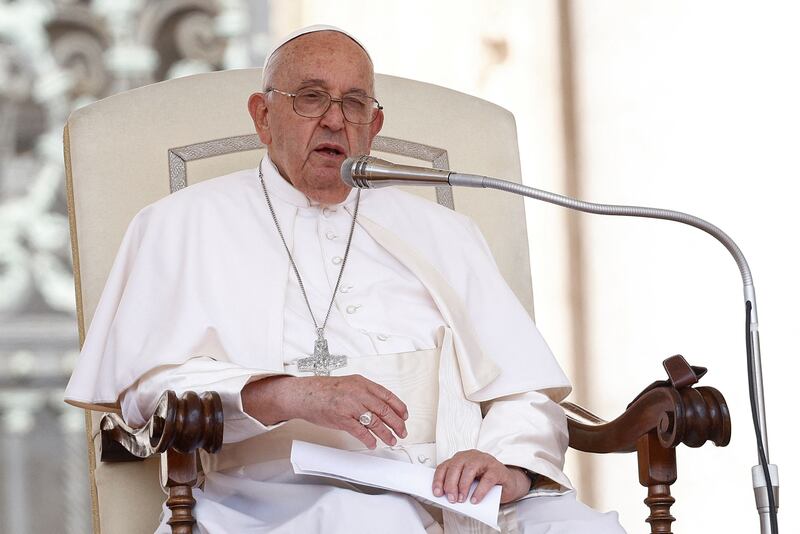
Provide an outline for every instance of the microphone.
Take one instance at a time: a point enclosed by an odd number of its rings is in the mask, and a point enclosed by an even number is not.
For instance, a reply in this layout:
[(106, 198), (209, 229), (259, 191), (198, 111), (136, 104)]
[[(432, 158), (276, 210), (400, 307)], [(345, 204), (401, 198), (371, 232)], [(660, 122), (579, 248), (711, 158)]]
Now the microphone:
[(375, 188), (400, 185), (436, 186), (449, 185), (450, 171), (397, 164), (367, 155), (347, 158), (341, 165), (341, 178), (344, 183), (352, 187), (363, 188)]
[[(349, 186), (364, 189), (371, 189), (392, 186), (455, 186), (479, 188), (495, 188), (523, 195), (532, 196), (525, 191), (509, 190), (497, 185), (501, 183), (505, 185), (524, 187), (519, 184), (478, 175), (459, 173), (453, 171), (408, 165), (398, 164), (368, 155), (346, 158), (340, 167), (340, 175), (343, 182)], [(569, 198), (542, 192), (555, 197)], [(525, 189), (539, 191), (532, 188)], [(540, 198), (542, 200), (553, 201)]]
[(490, 177), (408, 165), (400, 165), (370, 156), (364, 155), (344, 160), (341, 169), (341, 178), (347, 185), (364, 189), (398, 185), (437, 186), (456, 186), (494, 189), (543, 201), (573, 210), (603, 215), (650, 218), (668, 220), (692, 226), (707, 233), (723, 244), (737, 264), (742, 279), (746, 314), (747, 330), (746, 345), (750, 401), (753, 415), (758, 457), (758, 464), (751, 469), (753, 485), (762, 533), (777, 534), (778, 482), (778, 466), (770, 463), (765, 410), (757, 309), (752, 274), (746, 259), (737, 244), (720, 228), (701, 218), (678, 211), (647, 207), (592, 203), (538, 189), (513, 182)]

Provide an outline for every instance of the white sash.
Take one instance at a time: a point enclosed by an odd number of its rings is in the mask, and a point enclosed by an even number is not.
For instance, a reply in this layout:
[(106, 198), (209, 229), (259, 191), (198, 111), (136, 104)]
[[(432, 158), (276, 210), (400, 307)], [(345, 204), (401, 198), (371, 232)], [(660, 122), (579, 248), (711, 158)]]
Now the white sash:
[[(386, 387), (406, 403), (409, 410), (409, 418), (406, 422), (407, 437), (398, 441), (398, 447), (413, 447), (417, 445), (427, 445), (431, 449), (436, 438), (436, 409), (439, 389), (437, 384), (439, 355), (438, 348), (404, 353), (355, 357), (348, 358), (347, 366), (331, 371), (332, 376), (359, 374)], [(278, 459), (289, 458), (292, 440), (300, 440), (340, 449), (371, 453), (360, 441), (344, 431), (322, 427), (303, 420), (295, 419), (245, 441), (227, 444), (215, 455), (204, 455), (204, 470), (217, 471)], [(289, 374), (300, 376), (306, 373), (298, 373), (296, 364), (286, 364), (285, 371)], [(419, 454), (414, 450), (413, 458)], [(383, 444), (379, 441), (379, 450)]]
[[(415, 250), (393, 234), (365, 216), (359, 215), (359, 224), (380, 244), (412, 270), (430, 293), (450, 328), (440, 330), (438, 338), (441, 352), (439, 367), (439, 396), (436, 431), (436, 446), (437, 464), (453, 456), (456, 452), (476, 448), (482, 419), (480, 404), (469, 400), (467, 396), (484, 388), (498, 376), (500, 371), (496, 365), (481, 349), (460, 299), (436, 269), (432, 266)], [(485, 534), (496, 533), (493, 529), (475, 520), (447, 511), (443, 512), (445, 534)]]
[[(457, 452), (475, 447), (482, 419), (479, 403), (467, 400), (463, 391), (458, 361), (455, 354), (452, 330), (443, 326), (438, 333), (438, 349), (395, 354), (349, 358), (347, 366), (331, 372), (335, 376), (360, 374), (388, 388), (407, 404), (410, 418), (406, 421), (408, 435), (390, 449), (405, 451), (411, 460), (430, 455), (435, 449), (435, 464), (448, 459)], [(292, 420), (265, 433), (242, 442), (226, 444), (218, 454), (202, 456), (205, 472), (219, 471), (289, 457), (292, 440), (296, 439), (347, 450), (355, 450), (378, 455), (389, 447), (381, 445), (375, 452), (367, 450), (361, 442), (344, 431), (324, 428), (302, 420)], [(443, 511), (445, 534), (483, 534), (496, 532), (481, 523), (447, 511)], [(296, 365), (286, 364), (286, 373), (297, 374)]]

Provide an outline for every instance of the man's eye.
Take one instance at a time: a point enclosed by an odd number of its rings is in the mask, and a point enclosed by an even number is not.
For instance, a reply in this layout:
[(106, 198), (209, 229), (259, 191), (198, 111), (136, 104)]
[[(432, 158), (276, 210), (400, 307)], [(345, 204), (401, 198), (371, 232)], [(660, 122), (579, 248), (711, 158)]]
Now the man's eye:
[(305, 92), (297, 95), (297, 99), (306, 104), (311, 104), (318, 103), (324, 101), (325, 97), (322, 93), (314, 92)]
[(369, 99), (364, 98), (355, 96), (345, 96), (343, 99), (343, 105), (349, 109), (356, 111), (366, 110), (369, 106)]

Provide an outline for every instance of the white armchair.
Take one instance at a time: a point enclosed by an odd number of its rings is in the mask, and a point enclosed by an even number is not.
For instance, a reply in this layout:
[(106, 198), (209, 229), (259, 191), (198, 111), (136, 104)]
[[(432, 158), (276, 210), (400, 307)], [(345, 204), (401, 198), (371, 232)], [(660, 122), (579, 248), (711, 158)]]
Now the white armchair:
[[(176, 190), (208, 178), (257, 165), (263, 151), (246, 110), (247, 96), (260, 85), (260, 70), (252, 69), (203, 74), (164, 82), (122, 93), (73, 112), (64, 130), (65, 160), (79, 327), (81, 344), (126, 226), (139, 209)], [(118, 416), (107, 416), (100, 431), (103, 412), (118, 412), (118, 406), (85, 406), (95, 533), (134, 534), (154, 531), (164, 497), (159, 482), (159, 456), (164, 456), (162, 480), (170, 489), (170, 505), (175, 514), (174, 532), (191, 532), (191, 485), (197, 483), (195, 449), (216, 450), (221, 444), (221, 410), (212, 393), (203, 397), (180, 400), (167, 396), (144, 432), (126, 428)], [(373, 154), (398, 161), (493, 175), (516, 181), (521, 180), (515, 122), (511, 113), (489, 102), (439, 86), (378, 74), (376, 93), (386, 110), (385, 126), (373, 145)], [(661, 384), (639, 398), (617, 421), (607, 424), (568, 404), (576, 415), (570, 421), (571, 447), (594, 452), (639, 452), (641, 483), (648, 486), (653, 532), (669, 532), (669, 486), (675, 479), (674, 447), (682, 441), (696, 447), (710, 439), (723, 446), (730, 437), (730, 422), (722, 395), (710, 388), (691, 388), (693, 373), (689, 366), (672, 359), (671, 384)], [(534, 313), (523, 199), (496, 192), (441, 188), (412, 191), (472, 216), (485, 235), (503, 275), (530, 314)], [(194, 430), (199, 437), (188, 441), (174, 423), (175, 415), (198, 414), (204, 404), (206, 416)], [(120, 459), (131, 454), (148, 459), (134, 463), (104, 462), (99, 459)]]

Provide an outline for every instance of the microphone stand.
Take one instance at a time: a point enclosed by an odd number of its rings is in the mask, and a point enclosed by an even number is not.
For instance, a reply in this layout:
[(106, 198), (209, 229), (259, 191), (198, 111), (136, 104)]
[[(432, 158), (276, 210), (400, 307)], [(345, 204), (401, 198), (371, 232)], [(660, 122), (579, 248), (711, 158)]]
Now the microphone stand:
[(571, 209), (594, 214), (662, 219), (673, 221), (692, 226), (706, 232), (723, 244), (735, 260), (742, 278), (746, 316), (746, 339), (750, 401), (757, 441), (758, 464), (751, 469), (752, 481), (762, 534), (778, 534), (777, 514), (779, 481), (777, 465), (769, 463), (768, 445), (756, 301), (751, 271), (745, 257), (737, 245), (724, 231), (712, 224), (695, 216), (672, 210), (633, 206), (599, 204), (579, 200), (496, 178), (450, 172), (447, 181), (452, 186), (494, 189), (528, 197)]

